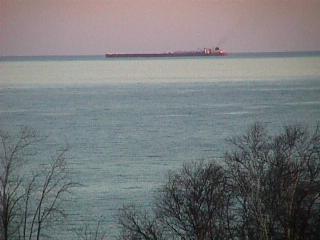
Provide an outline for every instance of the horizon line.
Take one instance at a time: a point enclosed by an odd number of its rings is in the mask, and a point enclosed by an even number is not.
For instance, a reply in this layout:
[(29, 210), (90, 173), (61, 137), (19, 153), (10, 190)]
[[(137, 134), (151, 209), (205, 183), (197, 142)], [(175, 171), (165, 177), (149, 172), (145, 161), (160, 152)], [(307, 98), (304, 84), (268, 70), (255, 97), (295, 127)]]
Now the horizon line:
[[(102, 53), (103, 54), (58, 54), (38, 55), (0, 55), (0, 60), (3, 60), (13, 58), (49, 58), (70, 57), (104, 57), (106, 53)], [(244, 55), (249, 54), (247, 55), (256, 54), (295, 54), (312, 53), (316, 53), (314, 54), (320, 53), (320, 50), (298, 50), (296, 51), (258, 51), (230, 52), (226, 51), (229, 57), (230, 56), (235, 55), (233, 56), (240, 55)], [(175, 51), (178, 52), (184, 52), (182, 51)], [(166, 53), (164, 52), (158, 52), (161, 53)], [(159, 53), (157, 52), (152, 52), (155, 53)]]

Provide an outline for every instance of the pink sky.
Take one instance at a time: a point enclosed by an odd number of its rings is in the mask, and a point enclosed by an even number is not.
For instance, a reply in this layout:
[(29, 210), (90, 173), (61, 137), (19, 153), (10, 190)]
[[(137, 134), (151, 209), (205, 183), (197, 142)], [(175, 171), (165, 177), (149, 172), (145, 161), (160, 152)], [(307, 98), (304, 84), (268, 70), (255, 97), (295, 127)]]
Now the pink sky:
[(256, 51), (287, 51), (320, 50), (320, 0), (0, 0), (0, 55), (47, 55), (102, 54), (109, 52), (154, 52), (184, 50), (194, 50), (205, 47), (213, 47), (217, 45), (231, 52)]

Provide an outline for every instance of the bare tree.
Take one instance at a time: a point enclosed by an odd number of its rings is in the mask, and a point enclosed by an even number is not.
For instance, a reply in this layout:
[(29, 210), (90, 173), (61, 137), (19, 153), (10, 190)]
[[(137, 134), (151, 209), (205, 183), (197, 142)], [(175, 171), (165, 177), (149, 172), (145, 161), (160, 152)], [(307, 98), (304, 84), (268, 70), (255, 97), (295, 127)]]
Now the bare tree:
[(226, 177), (223, 168), (214, 163), (210, 163), (206, 164), (202, 162), (198, 163), (196, 162), (191, 164), (185, 164), (181, 170), (177, 173), (170, 174), (168, 182), (165, 185), (157, 203), (157, 213), (163, 222), (171, 231), (182, 239), (195, 239), (199, 240), (214, 239), (225, 239), (228, 235), (227, 223), (228, 215), (229, 190)]
[(0, 232), (0, 239), (7, 240), (19, 230), (20, 215), (17, 210), (23, 198), (23, 195), (21, 191), (23, 179), (19, 174), (20, 165), (24, 163), (28, 148), (38, 140), (34, 131), (26, 128), (23, 128), (17, 136), (13, 137), (6, 132), (0, 130), (0, 139), (1, 143), (0, 154)]
[(57, 155), (53, 157), (51, 163), (37, 175), (33, 175), (32, 179), (28, 182), (28, 186), (26, 189), (24, 197), (23, 214), (23, 219), (21, 239), (26, 240), (36, 239), (39, 240), (44, 229), (54, 226), (54, 222), (66, 217), (66, 213), (63, 204), (65, 199), (70, 192), (71, 188), (77, 185), (76, 183), (72, 182), (69, 177), (69, 173), (66, 168), (65, 155), (69, 148), (62, 148)]
[(1, 223), (1, 239), (5, 240), (14, 238), (26, 240), (36, 239), (39, 240), (43, 234), (43, 230), (54, 225), (55, 221), (65, 216), (63, 202), (67, 195), (75, 184), (69, 178), (68, 170), (66, 166), (65, 155), (68, 151), (67, 147), (59, 151), (51, 158), (51, 163), (34, 174), (22, 174), (23, 167), (27, 165), (28, 149), (35, 147), (34, 143), (39, 143), (39, 138), (36, 136), (35, 131), (25, 128), (20, 131), (19, 136), (13, 137), (8, 134), (0, 131), (0, 138), (2, 142), (1, 149), (0, 184), (0, 205), (1, 209), (0, 213)]
[(306, 128), (297, 125), (284, 127), (282, 131), (275, 135), (270, 134), (262, 124), (256, 122), (244, 135), (228, 139), (232, 148), (225, 156), (225, 163), (221, 166), (213, 162), (209, 163), (194, 163), (185, 165), (180, 171), (171, 173), (167, 182), (161, 190), (156, 201), (155, 208), (147, 212), (138, 211), (135, 207), (124, 208), (120, 217), (120, 224), (124, 234), (120, 239), (129, 240), (152, 240), (165, 239), (194, 240), (232, 239), (275, 240), (311, 240), (320, 239), (320, 130), (317, 126), (311, 134)]
[(299, 126), (287, 126), (280, 134), (273, 136), (269, 134), (263, 125), (256, 122), (245, 135), (228, 139), (235, 149), (226, 154), (226, 161), (237, 201), (235, 206), (238, 218), (238, 235), (243, 239), (286, 239), (290, 240), (303, 239), (319, 239), (319, 228), (320, 178), (320, 134), (318, 126), (311, 135), (306, 128)]
[(223, 169), (219, 166), (213, 163), (195, 163), (189, 164), (185, 164), (181, 171), (170, 173), (168, 182), (163, 187), (159, 196), (157, 197), (156, 206), (152, 214), (140, 213), (133, 207), (123, 209), (120, 218), (120, 223), (126, 234), (122, 239), (143, 239), (147, 240), (170, 239), (200, 240), (219, 239), (227, 239), (229, 234), (228, 227), (228, 205), (230, 197), (226, 178)]
[(105, 232), (102, 228), (101, 230), (101, 223), (102, 223), (101, 219), (99, 219), (95, 227), (91, 227), (90, 225), (86, 223), (78, 229), (76, 230), (75, 231), (76, 234), (78, 239), (83, 240), (102, 240), (106, 239), (106, 230)]
[(119, 222), (121, 226), (121, 230), (122, 230), (120, 238), (124, 240), (158, 240), (173, 239), (172, 236), (166, 235), (166, 230), (157, 217), (151, 212), (143, 211), (139, 211), (135, 206), (131, 205), (132, 206), (126, 206), (120, 209), (120, 213)]

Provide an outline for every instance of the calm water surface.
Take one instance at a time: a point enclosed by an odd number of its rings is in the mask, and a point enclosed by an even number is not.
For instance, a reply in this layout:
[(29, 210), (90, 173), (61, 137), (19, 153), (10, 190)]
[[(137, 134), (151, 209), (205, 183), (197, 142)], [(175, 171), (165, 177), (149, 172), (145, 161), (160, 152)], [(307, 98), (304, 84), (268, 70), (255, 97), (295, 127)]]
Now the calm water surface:
[[(313, 127), (320, 118), (320, 56), (285, 57), (278, 57), (186, 59), (155, 59), (117, 60), (113, 61), (101, 59), (70, 60), (0, 61), (0, 129), (14, 130), (23, 125), (33, 127), (48, 138), (42, 150), (54, 149), (57, 144), (67, 143), (71, 146), (70, 163), (74, 179), (84, 185), (75, 190), (74, 202), (67, 231), (83, 220), (94, 221), (97, 217), (104, 215), (104, 222), (112, 234), (116, 234), (118, 208), (125, 203), (133, 203), (146, 206), (150, 203), (153, 195), (166, 178), (167, 171), (179, 168), (185, 162), (203, 159), (220, 159), (226, 148), (224, 138), (241, 133), (254, 121), (261, 121), (268, 124), (269, 128), (278, 129), (283, 125), (303, 122)], [(46, 158), (33, 159), (37, 165), (42, 163)]]

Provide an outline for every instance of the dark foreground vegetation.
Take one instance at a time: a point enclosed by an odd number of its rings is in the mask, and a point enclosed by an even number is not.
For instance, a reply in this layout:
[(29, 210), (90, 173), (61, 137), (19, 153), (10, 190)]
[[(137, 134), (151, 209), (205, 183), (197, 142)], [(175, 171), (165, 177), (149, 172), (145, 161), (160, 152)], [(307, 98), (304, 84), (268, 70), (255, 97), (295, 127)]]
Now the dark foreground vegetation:
[(2, 131), (0, 133), (0, 141), (1, 146), (0, 151), (0, 240), (19, 239), (25, 240), (38, 239), (42, 239), (46, 236), (44, 230), (47, 230), (53, 226), (55, 222), (59, 221), (66, 216), (63, 204), (71, 190), (75, 185), (70, 179), (66, 166), (65, 158), (68, 148), (63, 148), (57, 151), (51, 160), (50, 164), (39, 167), (37, 171), (33, 168), (28, 168), (28, 160), (33, 158), (37, 154), (36, 147), (43, 139), (39, 138), (33, 130), (25, 128), (20, 131), (18, 135), (14, 136)]
[(120, 219), (123, 240), (166, 240), (172, 239), (193, 240), (203, 240), (246, 239), (263, 240), (280, 239), (287, 240), (320, 239), (320, 138), (319, 127), (310, 134), (307, 129), (300, 126), (287, 126), (278, 135), (270, 135), (262, 125), (256, 123), (242, 136), (229, 138), (230, 151), (225, 154), (224, 162), (193, 163), (184, 165), (180, 171), (171, 173), (167, 182), (161, 190), (155, 201), (154, 208), (150, 210), (144, 210), (138, 209), (133, 206), (126, 206), (121, 210)]
[[(276, 135), (269, 134), (263, 125), (256, 122), (244, 135), (228, 139), (230, 150), (224, 155), (224, 161), (195, 162), (186, 164), (178, 171), (169, 173), (168, 180), (156, 195), (152, 208), (141, 209), (132, 205), (123, 207), (119, 213), (120, 240), (242, 240), (281, 240), (320, 239), (320, 137), (319, 126), (311, 131), (301, 126), (288, 126)], [(28, 240), (49, 238), (47, 230), (55, 226), (66, 217), (64, 203), (75, 184), (70, 180), (65, 161), (66, 148), (60, 149), (52, 159), (51, 165), (45, 165), (36, 172), (26, 171), (27, 161), (34, 156), (33, 147), (41, 141), (32, 130), (24, 129), (15, 137), (0, 131), (0, 240), (19, 239)], [(92, 231), (85, 225), (74, 239), (106, 239), (102, 233), (100, 221)]]

